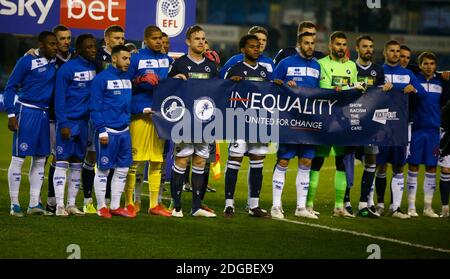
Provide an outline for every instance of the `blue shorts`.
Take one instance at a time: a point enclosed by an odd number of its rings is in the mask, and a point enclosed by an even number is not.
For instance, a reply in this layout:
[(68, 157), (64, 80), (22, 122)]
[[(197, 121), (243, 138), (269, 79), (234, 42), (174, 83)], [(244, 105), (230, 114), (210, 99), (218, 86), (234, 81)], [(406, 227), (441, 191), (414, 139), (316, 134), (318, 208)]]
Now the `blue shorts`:
[(296, 156), (299, 158), (304, 158), (313, 159), (315, 156), (315, 147), (311, 145), (297, 144), (280, 144), (277, 153), (277, 157), (280, 159), (290, 160)]
[(74, 157), (80, 160), (84, 159), (86, 153), (88, 141), (88, 121), (71, 121), (67, 124), (71, 130), (71, 135), (70, 139), (63, 139), (61, 135), (61, 131), (60, 127), (57, 127), (56, 134), (56, 161), (65, 161), (73, 157)]
[(410, 154), (407, 160), (408, 164), (418, 165), (422, 164), (428, 166), (437, 166), (439, 155), (439, 144), (440, 138), (439, 129), (420, 129), (422, 130), (413, 131), (412, 134), (410, 149)]
[(13, 136), (12, 155), (17, 157), (34, 156), (39, 156), (41, 157), (50, 155), (50, 129), (49, 114), (47, 111), (40, 109), (27, 107), (17, 102), (16, 105), (16, 109), (15, 113), (18, 124), (18, 130), (14, 132)]
[(389, 163), (395, 166), (404, 166), (406, 162), (406, 146), (393, 146), (389, 147), (383, 146), (379, 146), (379, 154), (378, 152), (376, 161), (377, 165), (384, 165), (388, 163)]
[(97, 156), (97, 167), (101, 170), (113, 169), (120, 167), (130, 167), (133, 161), (132, 156), (131, 139), (129, 130), (117, 132), (108, 132), (109, 143), (105, 145), (100, 144), (99, 135), (100, 134), (96, 133), (96, 139), (95, 144)]

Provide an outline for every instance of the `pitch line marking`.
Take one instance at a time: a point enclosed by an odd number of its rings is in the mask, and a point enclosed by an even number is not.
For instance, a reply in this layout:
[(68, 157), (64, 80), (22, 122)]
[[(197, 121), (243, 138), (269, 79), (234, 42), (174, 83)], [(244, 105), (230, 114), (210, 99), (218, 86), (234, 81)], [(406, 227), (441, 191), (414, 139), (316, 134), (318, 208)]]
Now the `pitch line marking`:
[(389, 242), (407, 246), (429, 250), (445, 253), (450, 253), (449, 249), (438, 248), (430, 246), (408, 242), (391, 238), (373, 235), (366, 233), (362, 233), (355, 231), (335, 228), (323, 225), (308, 223), (294, 220), (284, 219), (277, 219), (273, 218), (273, 220), (282, 221), (306, 226), (328, 230), (335, 232), (345, 233), (368, 238)]

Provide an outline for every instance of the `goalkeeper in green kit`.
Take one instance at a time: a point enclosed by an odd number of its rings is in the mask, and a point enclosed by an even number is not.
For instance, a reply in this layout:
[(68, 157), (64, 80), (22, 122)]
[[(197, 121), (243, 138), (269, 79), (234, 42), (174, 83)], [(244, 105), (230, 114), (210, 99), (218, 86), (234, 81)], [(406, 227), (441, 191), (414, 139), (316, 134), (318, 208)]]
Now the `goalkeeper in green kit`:
[[(330, 54), (318, 61), (321, 67), (321, 73), (320, 88), (331, 89), (335, 89), (339, 95), (341, 91), (355, 88), (365, 90), (365, 86), (357, 82), (357, 71), (356, 64), (346, 57), (347, 43), (347, 37), (343, 32), (337, 31), (330, 35), (330, 39), (329, 46)], [(328, 156), (332, 149), (335, 156), (336, 170), (334, 183), (335, 187), (335, 206), (333, 216), (340, 217), (355, 217), (352, 213), (348, 212), (344, 207), (344, 198), (347, 186), (346, 170), (344, 163), (345, 147), (341, 146), (316, 146), (316, 157), (312, 160), (312, 164), (310, 176), (310, 185), (307, 200), (307, 209), (318, 216), (319, 212), (313, 210), (314, 198), (318, 187), (320, 170), (324, 162), (324, 158)], [(352, 176), (354, 173), (348, 173)]]

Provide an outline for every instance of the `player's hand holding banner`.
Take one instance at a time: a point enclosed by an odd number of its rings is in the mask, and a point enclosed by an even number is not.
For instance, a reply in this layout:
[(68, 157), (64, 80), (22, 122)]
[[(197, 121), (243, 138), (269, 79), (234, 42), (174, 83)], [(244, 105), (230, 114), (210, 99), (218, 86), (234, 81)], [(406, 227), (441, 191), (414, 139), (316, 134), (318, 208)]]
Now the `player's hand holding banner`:
[(350, 90), (339, 93), (333, 90), (310, 88), (291, 88), (285, 85), (280, 86), (269, 82), (257, 82), (245, 81), (235, 82), (228, 80), (194, 80), (166, 79), (160, 81), (154, 92), (153, 119), (160, 137), (177, 141), (193, 142), (210, 141), (217, 139), (241, 139), (251, 142), (263, 142), (298, 143), (320, 145), (364, 145), (373, 144), (383, 146), (402, 146), (407, 144), (407, 116), (408, 104), (407, 96), (400, 91), (393, 89), (386, 94), (379, 88), (371, 88), (364, 94), (356, 90)]

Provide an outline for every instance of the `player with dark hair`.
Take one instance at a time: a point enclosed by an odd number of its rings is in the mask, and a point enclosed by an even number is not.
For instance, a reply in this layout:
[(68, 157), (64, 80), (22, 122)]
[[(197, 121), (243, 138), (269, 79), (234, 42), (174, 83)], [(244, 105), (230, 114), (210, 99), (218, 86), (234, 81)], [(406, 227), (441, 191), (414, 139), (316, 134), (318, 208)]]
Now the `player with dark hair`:
[[(135, 211), (120, 207), (121, 196), (124, 190), (127, 175), (129, 168), (132, 164), (131, 143), (129, 127), (130, 121), (132, 86), (128, 71), (130, 63), (130, 53), (125, 45), (117, 45), (112, 48), (111, 52), (112, 64), (106, 69), (97, 75), (94, 79), (91, 86), (92, 94), (90, 101), (91, 118), (94, 125), (96, 138), (97, 164), (97, 171), (95, 175), (94, 186), (98, 206), (97, 214), (101, 217), (110, 219), (113, 215), (133, 218), (136, 216)], [(107, 178), (110, 169), (115, 169), (111, 184), (111, 201), (110, 208), (106, 207), (105, 197)]]
[[(352, 61), (348, 60), (346, 56), (347, 46), (347, 39), (346, 34), (340, 31), (336, 31), (330, 35), (329, 44), (330, 55), (318, 60), (321, 70), (320, 74), (321, 78), (320, 83), (320, 88), (335, 89), (337, 93), (346, 90), (354, 88), (365, 90), (357, 80), (357, 73), (356, 64)], [(348, 212), (344, 207), (344, 199), (347, 186), (347, 172), (349, 172), (344, 163), (344, 158), (346, 154), (346, 148), (339, 146), (317, 146), (315, 157), (312, 162), (310, 180), (310, 184), (307, 201), (307, 206), (310, 211), (316, 213), (313, 209), (314, 198), (316, 193), (319, 181), (319, 172), (324, 162), (324, 158), (328, 156), (332, 148), (335, 155), (336, 172), (334, 184), (336, 193), (335, 197), (334, 216), (341, 217), (355, 217), (352, 213)]]
[[(29, 175), (30, 189), (30, 199), (27, 214), (48, 214), (39, 202), (40, 192), (44, 178), (44, 173), (46, 157), (50, 154), (50, 145), (49, 118), (48, 111), (54, 89), (56, 70), (55, 58), (58, 44), (55, 34), (46, 30), (38, 35), (39, 48), (33, 56), (28, 54), (20, 58), (16, 64), (5, 88), (4, 95), (4, 102), (8, 117), (8, 127), (10, 131), (14, 132), (13, 137), (12, 157), (8, 172), (8, 181), (11, 204), (10, 214), (19, 217), (24, 216), (21, 210), (18, 197), (21, 178), (21, 171), (26, 156), (32, 156)], [(16, 93), (19, 99), (14, 103)]]
[[(255, 217), (269, 217), (268, 213), (260, 208), (259, 203), (259, 199), (262, 186), (263, 174), (263, 164), (265, 156), (268, 151), (268, 143), (250, 143), (239, 139), (229, 143), (229, 149), (228, 158), (225, 175), (225, 202), (224, 217), (233, 217), (235, 212), (234, 197), (238, 175), (244, 154), (248, 153), (250, 162), (249, 181), (249, 198), (248, 203), (249, 211), (249, 215)], [(244, 56), (244, 60), (229, 68), (223, 77), (237, 82), (241, 80), (262, 81), (269, 81), (269, 73), (266, 68), (256, 61), (260, 55), (260, 43), (258, 37), (254, 35), (245, 35), (240, 40), (239, 47)]]
[[(376, 188), (378, 198), (377, 211), (380, 215), (384, 215), (384, 196), (387, 183), (386, 178), (387, 165), (389, 162), (392, 166), (393, 175), (391, 183), (392, 197), (392, 203), (390, 207), (390, 213), (394, 218), (405, 219), (409, 219), (410, 215), (402, 213), (400, 208), (404, 189), (404, 182), (403, 167), (406, 162), (407, 149), (406, 146), (400, 146), (386, 147), (380, 146), (377, 157)], [(412, 94), (410, 100), (426, 98), (426, 92), (416, 77), (411, 71), (400, 66), (399, 61), (400, 57), (400, 44), (394, 40), (389, 40), (385, 45), (383, 53), (385, 57), (385, 63), (383, 67), (386, 81), (392, 82), (394, 88), (400, 89), (406, 94)]]
[[(436, 185), (436, 168), (439, 156), (439, 144), (440, 136), (439, 131), (441, 124), (441, 106), (447, 102), (449, 96), (448, 87), (444, 87), (444, 81), (435, 74), (437, 67), (437, 58), (435, 54), (430, 52), (422, 52), (418, 58), (418, 62), (421, 72), (417, 74), (417, 78), (427, 93), (425, 98), (420, 100), (412, 115), (412, 131), (410, 149), (410, 153), (407, 159), (408, 165), (407, 187), (408, 191), (408, 214), (413, 217), (418, 216), (415, 205), (416, 195), (418, 183), (418, 177), (419, 165), (424, 164), (426, 172), (423, 184), (424, 194), (424, 206), (423, 215), (432, 218), (440, 217), (432, 210), (432, 201)], [(441, 179), (441, 189), (446, 189), (450, 176), (449, 165), (444, 163), (447, 160), (442, 160)], [(442, 209), (443, 215), (445, 215), (445, 208)]]
[[(358, 71), (358, 81), (367, 84), (368, 88), (373, 86), (382, 87), (385, 92), (392, 88), (392, 84), (390, 82), (384, 83), (384, 71), (381, 66), (372, 62), (374, 50), (374, 41), (372, 37), (368, 35), (361, 35), (356, 40), (356, 45), (355, 47), (358, 57), (355, 63)], [(358, 216), (363, 217), (379, 217), (379, 215), (376, 211), (373, 201), (373, 185), (376, 168), (376, 154), (378, 154), (378, 146), (371, 145), (360, 148), (363, 155), (364, 171), (361, 180), (361, 188), (360, 201), (358, 207)]]
[[(188, 161), (192, 156), (192, 175), (191, 179), (192, 193), (192, 209), (191, 214), (195, 217), (217, 217), (213, 210), (202, 204), (202, 199), (206, 191), (206, 187), (204, 171), (206, 162), (210, 155), (209, 144), (204, 142), (200, 143), (181, 142), (176, 145), (174, 151), (175, 162), (172, 168), (171, 177), (171, 192), (174, 208), (172, 211), (172, 216), (177, 217), (183, 217), (181, 205), (181, 197), (183, 184), (185, 179)], [(186, 35), (186, 43), (188, 46), (188, 54), (177, 59), (171, 66), (169, 74), (170, 77), (186, 79), (209, 79), (218, 77), (218, 72), (215, 63), (205, 58), (203, 54), (205, 49), (205, 32), (200, 26), (195, 25), (188, 28)]]
[[(129, 170), (125, 189), (126, 205), (129, 211), (134, 211), (136, 210), (133, 198), (136, 182), (136, 175), (141, 172), (140, 167), (149, 162), (148, 173), (148, 177), (150, 198), (148, 214), (170, 217), (171, 213), (159, 204), (158, 199), (160, 189), (161, 173), (163, 158), (164, 140), (159, 138), (152, 120), (153, 91), (159, 80), (167, 77), (170, 64), (168, 55), (161, 52), (162, 48), (162, 32), (160, 28), (154, 25), (148, 25), (144, 31), (144, 37), (145, 47), (139, 50), (138, 53), (132, 55), (130, 68), (129, 72), (134, 84), (131, 111), (131, 122), (130, 126), (131, 140), (133, 151), (133, 163)], [(137, 182), (142, 183), (140, 179)]]
[[(249, 29), (248, 34), (252, 34), (257, 36), (260, 43), (260, 55), (258, 58), (257, 62), (263, 66), (265, 66), (270, 75), (270, 80), (275, 66), (272, 60), (268, 57), (263, 54), (267, 43), (268, 33), (266, 29), (262, 27), (258, 26), (254, 26)], [(243, 61), (244, 57), (243, 53), (239, 53), (231, 57), (225, 64), (220, 71), (220, 76), (223, 78), (228, 69), (232, 66), (241, 61)]]
[[(285, 58), (296, 55), (299, 51), (298, 46), (294, 46), (296, 47), (288, 47), (280, 50), (275, 57), (273, 61), (275, 65), (276, 65)], [(316, 26), (313, 22), (309, 21), (303, 21), (299, 23), (297, 30), (297, 39), (300, 34), (301, 34), (306, 32), (314, 35), (315, 38), (316, 34)], [(317, 59), (320, 59), (324, 57), (324, 55), (322, 52), (314, 50), (313, 57)]]
[[(312, 219), (318, 219), (318, 216), (306, 208), (306, 201), (309, 190), (311, 162), (315, 155), (315, 151), (314, 146), (302, 144), (280, 144), (277, 155), (277, 163), (274, 170), (272, 182), (273, 194), (273, 205), (271, 211), (271, 217), (282, 219), (284, 218), (281, 199), (282, 193), (285, 183), (285, 178), (290, 159), (298, 156), (298, 165), (296, 181), (297, 204), (294, 216)], [(274, 73), (274, 79), (279, 80), (291, 87), (301, 87), (318, 88), (320, 79), (320, 64), (314, 59), (315, 39), (315, 35), (312, 33), (305, 32), (298, 35), (298, 39), (297, 48), (299, 51), (296, 55), (285, 58), (276, 66)]]
[[(80, 187), (82, 163), (86, 153), (88, 137), (89, 103), (91, 91), (91, 85), (96, 73), (94, 62), (96, 55), (96, 42), (94, 37), (90, 34), (82, 34), (77, 37), (76, 44), (76, 50), (77, 56), (66, 63), (59, 70), (56, 77), (55, 103), (56, 125), (57, 123), (56, 136), (56, 163), (55, 174), (53, 178), (53, 184), (55, 187), (55, 195), (57, 207), (55, 213), (58, 216), (67, 216), (71, 214), (79, 216), (86, 214), (77, 208), (75, 204), (76, 196)], [(64, 207), (64, 192), (67, 176), (69, 177), (68, 182), (68, 195), (67, 208)]]

